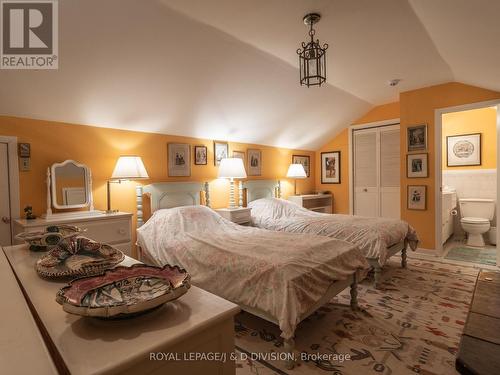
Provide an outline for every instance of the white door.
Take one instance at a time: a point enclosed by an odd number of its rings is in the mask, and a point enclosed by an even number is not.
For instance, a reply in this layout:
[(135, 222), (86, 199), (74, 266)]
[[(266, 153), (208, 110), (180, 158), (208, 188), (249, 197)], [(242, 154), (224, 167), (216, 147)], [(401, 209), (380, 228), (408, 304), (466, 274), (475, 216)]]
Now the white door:
[(399, 125), (392, 125), (358, 130), (353, 131), (353, 153), (354, 211), (354, 215), (376, 217), (400, 218), (400, 148)]
[(10, 218), (11, 216), (10, 211), (10, 204), (9, 181), (9, 171), (8, 148), (8, 144), (0, 142), (0, 246), (12, 245)]

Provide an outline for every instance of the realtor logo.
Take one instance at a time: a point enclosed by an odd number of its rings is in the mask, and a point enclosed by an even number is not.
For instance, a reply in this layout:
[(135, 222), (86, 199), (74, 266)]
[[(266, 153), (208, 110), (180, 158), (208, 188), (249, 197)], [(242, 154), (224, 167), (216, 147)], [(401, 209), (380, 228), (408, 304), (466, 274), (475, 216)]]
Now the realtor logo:
[(58, 69), (58, 0), (19, 1), (9, 0), (0, 0), (1, 39), (0, 64), (0, 69)]

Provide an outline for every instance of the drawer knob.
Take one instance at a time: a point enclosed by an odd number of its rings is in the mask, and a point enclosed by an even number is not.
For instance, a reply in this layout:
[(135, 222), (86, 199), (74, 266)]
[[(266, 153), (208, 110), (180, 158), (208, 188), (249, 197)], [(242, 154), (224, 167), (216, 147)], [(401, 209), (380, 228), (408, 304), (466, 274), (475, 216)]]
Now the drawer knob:
[(121, 227), (118, 231), (118, 233), (124, 235), (126, 232), (126, 230), (122, 228)]

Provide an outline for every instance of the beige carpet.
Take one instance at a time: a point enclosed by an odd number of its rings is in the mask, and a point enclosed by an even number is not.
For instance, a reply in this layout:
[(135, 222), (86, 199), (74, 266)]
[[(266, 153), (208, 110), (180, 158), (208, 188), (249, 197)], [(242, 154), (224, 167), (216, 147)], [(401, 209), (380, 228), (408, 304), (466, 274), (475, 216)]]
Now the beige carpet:
[[(359, 288), (359, 304), (364, 310), (354, 313), (348, 308), (349, 294), (348, 289), (301, 324), (296, 333), (296, 357), (306, 354), (327, 354), (330, 360), (299, 360), (294, 370), (286, 370), (282, 361), (263, 358), (266, 354), (279, 352), (283, 349), (277, 326), (246, 313), (239, 314), (236, 319), (236, 345), (241, 356), (259, 353), (260, 359), (237, 360), (237, 375), (300, 374), (455, 374), (454, 361), (478, 271), (472, 268), (411, 259), (407, 269), (401, 269), (396, 261), (391, 261), (384, 271), (383, 291), (372, 288), (370, 280), (363, 281)], [(339, 361), (348, 355), (350, 360)]]

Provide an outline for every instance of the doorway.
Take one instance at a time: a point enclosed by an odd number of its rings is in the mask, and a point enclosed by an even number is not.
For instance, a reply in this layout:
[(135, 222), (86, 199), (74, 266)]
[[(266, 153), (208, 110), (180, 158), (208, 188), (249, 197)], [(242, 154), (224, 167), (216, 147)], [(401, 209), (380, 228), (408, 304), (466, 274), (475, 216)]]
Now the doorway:
[(500, 158), (498, 150), (499, 143), (500, 116), (499, 112), (500, 100), (443, 109), (436, 111), (435, 137), (436, 141), (436, 208), (436, 247), (440, 256), (449, 261), (465, 262), (478, 267), (500, 265), (500, 256), (496, 239), (500, 229), (496, 223), (500, 210), (497, 200), (500, 188), (497, 167)]
[(17, 152), (17, 137), (10, 137), (0, 136), (0, 246), (8, 246), (13, 244), (13, 221), (18, 217), (20, 209), (19, 204), (19, 190)]
[(400, 219), (400, 131), (399, 120), (392, 120), (388, 122), (358, 125), (350, 127), (349, 138), (351, 172), (350, 176), (350, 201), (351, 214), (362, 216), (394, 218)]

